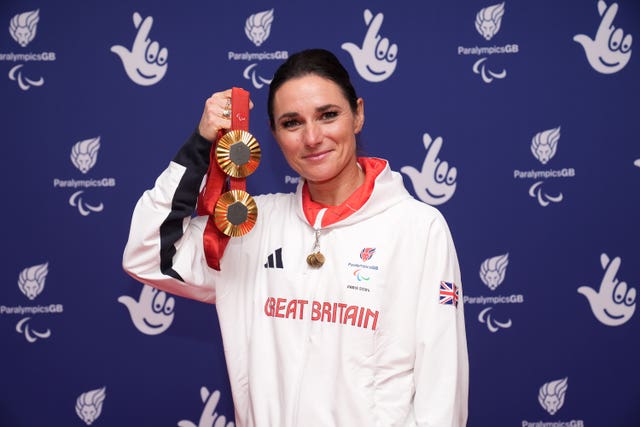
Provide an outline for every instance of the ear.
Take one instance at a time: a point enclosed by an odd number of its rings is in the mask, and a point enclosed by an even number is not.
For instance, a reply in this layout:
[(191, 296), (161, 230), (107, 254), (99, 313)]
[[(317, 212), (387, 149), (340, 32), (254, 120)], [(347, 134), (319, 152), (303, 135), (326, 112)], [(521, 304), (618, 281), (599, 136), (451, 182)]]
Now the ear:
[(354, 119), (354, 134), (359, 134), (363, 127), (365, 119), (364, 112), (364, 101), (362, 98), (358, 98), (357, 102), (357, 106)]

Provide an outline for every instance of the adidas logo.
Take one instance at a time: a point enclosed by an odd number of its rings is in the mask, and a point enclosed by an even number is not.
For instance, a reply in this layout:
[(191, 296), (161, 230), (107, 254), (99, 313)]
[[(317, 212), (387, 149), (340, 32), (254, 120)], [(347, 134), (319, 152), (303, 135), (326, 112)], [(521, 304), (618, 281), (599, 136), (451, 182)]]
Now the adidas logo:
[(267, 261), (264, 265), (265, 268), (283, 268), (282, 255), (282, 248), (277, 248), (275, 252), (269, 255)]

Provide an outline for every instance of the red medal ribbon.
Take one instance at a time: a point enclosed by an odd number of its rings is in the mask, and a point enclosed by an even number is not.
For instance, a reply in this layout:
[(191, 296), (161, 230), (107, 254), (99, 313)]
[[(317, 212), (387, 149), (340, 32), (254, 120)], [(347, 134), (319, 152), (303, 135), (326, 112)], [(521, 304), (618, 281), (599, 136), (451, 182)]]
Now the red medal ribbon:
[[(204, 233), (203, 238), (205, 257), (208, 265), (215, 270), (220, 270), (220, 261), (230, 238), (219, 230), (214, 221), (213, 216), (216, 203), (222, 193), (228, 190), (246, 190), (246, 178), (235, 178), (227, 175), (219, 166), (216, 157), (216, 145), (212, 145), (210, 153), (210, 162), (205, 185), (199, 195), (197, 205), (197, 214), (201, 216), (205, 215), (209, 216)], [(240, 88), (233, 87), (231, 99), (231, 130), (238, 130), (249, 131), (249, 92)], [(220, 129), (217, 136), (217, 141), (227, 132)]]

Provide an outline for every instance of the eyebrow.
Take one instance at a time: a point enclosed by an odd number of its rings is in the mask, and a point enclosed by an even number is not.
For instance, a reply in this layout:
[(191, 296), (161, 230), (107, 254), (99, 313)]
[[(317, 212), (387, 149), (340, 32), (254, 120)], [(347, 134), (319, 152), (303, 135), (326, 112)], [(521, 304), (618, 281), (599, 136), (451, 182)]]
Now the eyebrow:
[[(320, 113), (324, 112), (333, 108), (342, 108), (338, 105), (334, 104), (328, 104), (318, 107), (317, 107), (315, 111)], [(290, 118), (297, 117), (299, 114), (295, 112), (286, 112), (288, 113), (284, 113), (277, 118), (277, 122), (278, 121), (285, 118)]]

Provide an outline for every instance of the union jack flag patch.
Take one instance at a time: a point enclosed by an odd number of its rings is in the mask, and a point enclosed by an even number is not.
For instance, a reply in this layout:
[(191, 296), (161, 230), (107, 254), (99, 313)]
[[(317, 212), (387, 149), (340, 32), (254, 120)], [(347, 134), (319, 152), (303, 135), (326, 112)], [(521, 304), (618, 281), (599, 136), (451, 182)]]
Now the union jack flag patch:
[(439, 303), (442, 304), (453, 305), (457, 308), (460, 292), (459, 288), (453, 283), (442, 281), (440, 282), (439, 299)]

